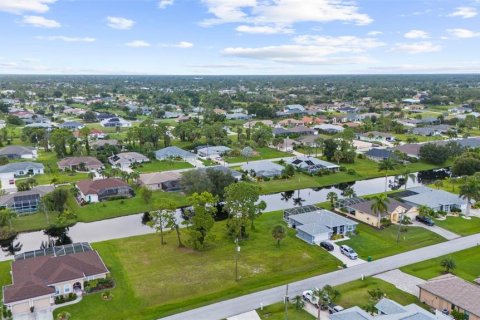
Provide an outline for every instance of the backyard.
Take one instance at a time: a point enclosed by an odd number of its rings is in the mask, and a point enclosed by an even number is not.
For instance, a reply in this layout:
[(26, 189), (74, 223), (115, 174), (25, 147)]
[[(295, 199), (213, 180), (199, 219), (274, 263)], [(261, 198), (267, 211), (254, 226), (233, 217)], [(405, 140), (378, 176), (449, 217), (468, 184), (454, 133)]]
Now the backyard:
[(454, 274), (468, 281), (472, 281), (476, 279), (480, 276), (480, 246), (471, 248), (444, 256), (403, 267), (401, 270), (405, 272), (426, 280), (442, 275), (445, 269), (440, 264), (443, 259), (447, 257), (451, 258), (455, 261), (456, 267), (453, 271)]
[[(256, 220), (256, 231), (251, 231), (249, 240), (241, 242), (241, 251), (239, 255), (239, 274), (241, 279), (238, 283), (234, 279), (234, 241), (225, 237), (225, 222), (216, 223), (213, 231), (216, 236), (215, 240), (206, 251), (195, 251), (189, 248), (178, 248), (175, 235), (171, 233), (166, 236), (167, 245), (161, 246), (159, 235), (154, 234), (104, 242), (94, 244), (116, 280), (117, 286), (112, 292), (114, 298), (110, 301), (102, 301), (98, 294), (86, 296), (82, 302), (59, 310), (68, 310), (74, 319), (94, 319), (100, 314), (108, 314), (110, 319), (150, 319), (193, 308), (209, 303), (226, 299), (311, 276), (333, 271), (337, 269), (341, 262), (317, 246), (309, 246), (295, 236), (294, 230), (290, 230), (278, 248), (271, 234), (272, 227), (282, 222), (282, 212), (265, 213)], [(182, 236), (187, 240), (184, 231)]]
[(139, 164), (134, 168), (134, 171), (138, 171), (140, 173), (160, 172), (163, 171), (176, 170), (180, 169), (193, 168), (193, 167), (190, 163), (182, 161), (170, 161), (172, 160), (159, 161), (155, 160), (150, 162)]
[(351, 239), (343, 241), (338, 244), (345, 244), (353, 248), (362, 259), (366, 259), (370, 256), (373, 259), (378, 259), (396, 254), (439, 243), (446, 240), (442, 237), (421, 227), (408, 227), (408, 231), (404, 233), (400, 233), (400, 238), (398, 244), (397, 241), (398, 226), (394, 225), (384, 229), (379, 230), (362, 223), (357, 225), (358, 235), (353, 235)]
[[(287, 153), (271, 148), (267, 147), (258, 147), (253, 150), (259, 154), (248, 158), (248, 161), (264, 160), (271, 159), (280, 158), (291, 157), (294, 155)], [(247, 158), (243, 156), (238, 156), (234, 157), (226, 156), (225, 161), (229, 163), (238, 163), (247, 162)]]

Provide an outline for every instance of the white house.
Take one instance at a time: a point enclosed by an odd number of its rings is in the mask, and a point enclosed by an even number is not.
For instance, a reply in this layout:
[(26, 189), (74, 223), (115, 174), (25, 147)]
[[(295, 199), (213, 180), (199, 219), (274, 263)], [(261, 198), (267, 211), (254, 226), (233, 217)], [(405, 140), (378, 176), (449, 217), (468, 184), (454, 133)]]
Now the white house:
[(43, 164), (39, 163), (31, 162), (15, 162), (0, 166), (0, 175), (1, 189), (9, 191), (16, 191), (16, 182), (15, 178), (29, 175), (42, 174), (44, 173), (44, 168)]

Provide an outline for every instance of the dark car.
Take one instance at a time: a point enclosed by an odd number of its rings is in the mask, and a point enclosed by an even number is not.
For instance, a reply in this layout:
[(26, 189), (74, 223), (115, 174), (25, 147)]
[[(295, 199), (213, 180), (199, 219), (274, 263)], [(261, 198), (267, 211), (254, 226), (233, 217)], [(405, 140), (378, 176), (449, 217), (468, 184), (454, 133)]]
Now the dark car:
[(321, 247), (328, 251), (333, 251), (334, 249), (334, 248), (333, 244), (327, 241), (322, 241), (320, 244)]
[(434, 226), (435, 224), (431, 218), (425, 216), (419, 215), (417, 215), (416, 218), (416, 220), (425, 224), (429, 226)]

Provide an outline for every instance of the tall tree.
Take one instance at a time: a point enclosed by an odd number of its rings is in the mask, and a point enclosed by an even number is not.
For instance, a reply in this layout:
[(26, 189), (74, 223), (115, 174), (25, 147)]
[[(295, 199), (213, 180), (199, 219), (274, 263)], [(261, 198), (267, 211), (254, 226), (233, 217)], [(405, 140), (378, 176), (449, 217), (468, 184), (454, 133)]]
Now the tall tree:
[(379, 194), (381, 195), (377, 195), (372, 198), (373, 201), (371, 205), (371, 209), (377, 216), (378, 221), (378, 225), (377, 227), (381, 228), (381, 215), (387, 213), (388, 209), (389, 200), (387, 196), (384, 194)]
[(396, 161), (391, 158), (385, 158), (387, 159), (383, 159), (378, 165), (378, 170), (380, 171), (384, 171), (385, 173), (385, 192), (387, 191), (388, 173), (390, 170), (394, 170), (395, 169), (397, 164)]
[(190, 238), (190, 241), (195, 249), (204, 249), (206, 241), (215, 239), (214, 237), (210, 232), (214, 225), (214, 217), (217, 213), (217, 209), (215, 205), (218, 201), (218, 198), (207, 192), (200, 193), (202, 194), (195, 193), (189, 197), (189, 202), (192, 204), (194, 213), (188, 222), (188, 230)]
[(280, 244), (280, 241), (284, 239), (286, 237), (287, 233), (287, 232), (284, 226), (280, 225), (276, 225), (272, 230), (272, 237), (277, 241), (277, 245), (279, 248)]
[(174, 203), (167, 201), (163, 201), (157, 205), (158, 209), (150, 213), (151, 218), (147, 225), (159, 232), (161, 240), (161, 245), (165, 245), (164, 236), (164, 232), (166, 228), (168, 228), (169, 223), (171, 218), (175, 213), (175, 207)]
[(470, 216), (471, 202), (472, 198), (474, 200), (479, 200), (480, 198), (480, 180), (475, 176), (471, 176), (473, 177), (467, 177), (465, 181), (461, 186), (460, 184), (460, 193), (459, 193), (462, 198), (467, 200), (467, 203), (466, 216)]

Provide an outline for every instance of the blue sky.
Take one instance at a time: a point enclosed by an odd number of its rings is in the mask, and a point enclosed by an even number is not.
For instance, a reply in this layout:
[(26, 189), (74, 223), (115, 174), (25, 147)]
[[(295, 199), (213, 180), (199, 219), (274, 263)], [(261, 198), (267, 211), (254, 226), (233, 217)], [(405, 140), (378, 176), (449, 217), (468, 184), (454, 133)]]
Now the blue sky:
[(480, 0), (359, 0), (355, 1), (347, 0), (0, 0), (0, 73), (97, 74), (339, 74), (362, 73), (457, 73), (480, 72)]

